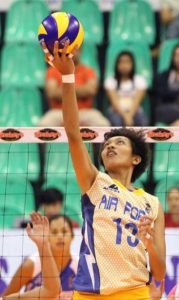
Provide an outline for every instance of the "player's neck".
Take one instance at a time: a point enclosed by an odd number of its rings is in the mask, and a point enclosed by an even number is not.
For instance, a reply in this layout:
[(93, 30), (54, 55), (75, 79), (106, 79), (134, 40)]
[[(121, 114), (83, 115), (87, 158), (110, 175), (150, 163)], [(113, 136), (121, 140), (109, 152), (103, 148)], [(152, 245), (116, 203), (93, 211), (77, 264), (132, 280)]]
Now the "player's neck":
[(117, 172), (110, 172), (108, 173), (111, 178), (116, 180), (118, 181), (124, 186), (128, 189), (135, 189), (132, 186), (131, 182), (132, 172), (131, 170), (121, 169), (119, 173), (119, 171)]
[(58, 269), (60, 273), (61, 272), (66, 268), (66, 267), (71, 259), (71, 254), (69, 253), (63, 253), (65, 252), (62, 253), (54, 254), (54, 258)]

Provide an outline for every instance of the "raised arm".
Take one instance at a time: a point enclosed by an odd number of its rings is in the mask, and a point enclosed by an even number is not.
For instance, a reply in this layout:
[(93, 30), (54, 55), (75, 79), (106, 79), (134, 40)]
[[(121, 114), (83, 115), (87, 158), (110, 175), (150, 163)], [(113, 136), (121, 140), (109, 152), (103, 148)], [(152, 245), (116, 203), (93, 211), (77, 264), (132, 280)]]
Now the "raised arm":
[(94, 181), (96, 177), (98, 171), (93, 164), (86, 148), (82, 140), (79, 127), (79, 118), (75, 88), (75, 81), (71, 80), (68, 84), (64, 82), (64, 75), (71, 75), (72, 80), (74, 78), (74, 74), (75, 68), (72, 58), (65, 53), (67, 53), (68, 43), (64, 46), (61, 56), (59, 56), (58, 49), (58, 42), (56, 42), (54, 49), (54, 59), (49, 53), (43, 42), (44, 51), (46, 54), (46, 59), (48, 62), (50, 57), (51, 59), (50, 63), (52, 63), (52, 58), (54, 67), (62, 74), (62, 93), (63, 111), (63, 115), (64, 125), (68, 138), (70, 150), (71, 155), (73, 164), (79, 185), (82, 193), (85, 193), (90, 188)]
[(53, 255), (51, 251), (51, 247), (49, 241), (49, 226), (48, 219), (38, 213), (33, 212), (31, 216), (32, 223), (33, 225), (33, 229), (28, 224), (27, 231), (28, 235), (37, 245), (41, 261), (43, 286), (42, 286), (31, 291), (26, 292), (22, 294), (18, 293), (3, 297), (2, 299), (5, 300), (9, 299), (14, 300), (20, 300), (18, 299), (29, 300), (31, 299), (36, 300), (55, 300), (58, 296), (61, 290), (59, 276), (59, 272), (56, 265)]

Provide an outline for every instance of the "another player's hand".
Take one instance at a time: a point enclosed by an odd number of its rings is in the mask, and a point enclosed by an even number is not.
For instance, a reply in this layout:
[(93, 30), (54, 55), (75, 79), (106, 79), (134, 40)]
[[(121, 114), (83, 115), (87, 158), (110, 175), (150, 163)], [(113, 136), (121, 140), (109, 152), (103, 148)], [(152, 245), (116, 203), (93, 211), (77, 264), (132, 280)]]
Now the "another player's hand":
[(75, 66), (72, 58), (75, 53), (76, 49), (75, 47), (73, 53), (69, 54), (67, 54), (67, 50), (69, 45), (69, 41), (66, 42), (64, 48), (63, 48), (61, 53), (59, 53), (59, 45), (58, 41), (55, 42), (54, 47), (53, 56), (48, 50), (44, 41), (41, 42), (41, 43), (43, 50), (45, 54), (45, 59), (48, 63), (50, 65), (56, 68), (62, 75), (73, 74), (75, 70)]
[(162, 297), (164, 290), (164, 281), (163, 279), (158, 287), (157, 287), (154, 280), (153, 279), (150, 285), (150, 294), (151, 300), (160, 300)]
[(38, 246), (43, 246), (43, 244), (49, 241), (49, 222), (47, 218), (48, 217), (43, 216), (39, 213), (38, 212), (34, 212), (31, 214), (31, 218), (32, 228), (30, 224), (27, 225), (26, 230), (28, 235), (31, 240), (35, 242)]
[(150, 250), (150, 249), (153, 245), (154, 238), (154, 233), (153, 222), (154, 222), (153, 218), (152, 218), (148, 216), (144, 215), (139, 219), (138, 230), (138, 237), (143, 243), (148, 251)]

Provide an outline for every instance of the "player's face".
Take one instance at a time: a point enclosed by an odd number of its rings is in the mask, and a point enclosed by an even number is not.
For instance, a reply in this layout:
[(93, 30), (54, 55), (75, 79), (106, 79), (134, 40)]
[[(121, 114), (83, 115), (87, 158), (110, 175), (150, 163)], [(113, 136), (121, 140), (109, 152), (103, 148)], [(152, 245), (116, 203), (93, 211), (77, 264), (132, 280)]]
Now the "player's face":
[(167, 199), (169, 212), (173, 214), (179, 214), (179, 190), (175, 188), (174, 188), (172, 189), (171, 189), (169, 193), (168, 194), (168, 195)]
[(174, 54), (174, 62), (175, 66), (179, 71), (179, 47), (177, 47)]
[(132, 148), (130, 140), (126, 137), (120, 136), (116, 136), (118, 137), (113, 137), (109, 139), (104, 143), (102, 152), (101, 154), (102, 158), (105, 168), (106, 171), (111, 172), (115, 172), (120, 168), (129, 168), (136, 165), (141, 162), (140, 161), (140, 157), (132, 154)]
[(118, 73), (119, 71), (121, 75), (126, 76), (130, 74), (132, 70), (133, 66), (133, 63), (130, 56), (126, 55), (122, 55), (119, 60), (118, 63)]
[(62, 204), (60, 202), (56, 202), (56, 203), (45, 205), (45, 203), (42, 207), (42, 208), (44, 215), (48, 217), (49, 219), (52, 216), (59, 214), (62, 208)]
[(70, 246), (73, 238), (71, 230), (69, 225), (62, 216), (60, 218), (53, 220), (50, 224), (50, 241), (52, 249), (52, 250), (60, 255), (61, 252), (66, 254), (69, 253), (70, 249)]

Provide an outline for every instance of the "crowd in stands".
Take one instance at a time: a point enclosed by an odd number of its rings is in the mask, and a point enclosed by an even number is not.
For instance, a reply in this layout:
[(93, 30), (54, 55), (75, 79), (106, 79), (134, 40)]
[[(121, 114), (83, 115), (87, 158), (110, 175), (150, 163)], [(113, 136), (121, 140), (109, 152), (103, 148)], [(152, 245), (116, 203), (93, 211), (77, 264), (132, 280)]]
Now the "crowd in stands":
[[(84, 45), (75, 58), (76, 70), (76, 89), (79, 107), (81, 125), (90, 126), (109, 126), (118, 125), (138, 126), (153, 125), (159, 123), (178, 126), (178, 104), (179, 82), (178, 74), (179, 62), (179, 4), (177, 0), (162, 0), (154, 1), (150, 0), (120, 1), (76, 1), (53, 1), (63, 9), (78, 14), (85, 28), (85, 38)], [(18, 124), (18, 117), (10, 122), (1, 117), (0, 122), (1, 126), (11, 125), (30, 126), (38, 125), (43, 126), (50, 126), (63, 125), (62, 114), (59, 113), (61, 109), (61, 92), (60, 88), (61, 82), (60, 76), (52, 67), (48, 68), (45, 76), (43, 63), (37, 67), (39, 60), (35, 53), (35, 45), (33, 49), (34, 70), (34, 80), (28, 70), (29, 66), (23, 71), (24, 64), (20, 65), (15, 56), (16, 48), (19, 55), (19, 60), (23, 60), (29, 44), (33, 45), (37, 38), (34, 26), (42, 21), (34, 14), (34, 25), (26, 28), (26, 19), (20, 15), (18, 28), (13, 18), (18, 11), (28, 9), (29, 19), (31, 14), (29, 2), (25, 7), (27, 1), (17, 5), (15, 0), (6, 13), (1, 13), (1, 84), (2, 112), (7, 111), (4, 92), (4, 88), (23, 88), (30, 87), (34, 89), (39, 88), (44, 92), (40, 102), (43, 109), (39, 109), (38, 116), (33, 116), (35, 110), (33, 101), (28, 113), (32, 115)], [(32, 6), (39, 12), (39, 16), (48, 13), (49, 7), (43, 2), (31, 0)], [(88, 9), (96, 13), (89, 18), (85, 18), (85, 8), (87, 13)], [(141, 57), (137, 48), (147, 47)], [(134, 18), (138, 13), (143, 14), (143, 20)], [(111, 49), (115, 50), (114, 54), (108, 58)], [(15, 43), (14, 53), (11, 46), (11, 42)], [(121, 14), (126, 14), (121, 22)], [(80, 12), (76, 9), (80, 4)], [(24, 24), (25, 29), (20, 31)], [(166, 116), (166, 110), (170, 112)], [(142, 56), (148, 55), (147, 59)], [(103, 9), (101, 12), (99, 7)]]
[[(63, 1), (54, 1), (55, 6), (75, 14), (83, 23), (85, 30), (85, 42), (74, 58), (75, 65), (76, 91), (79, 110), (80, 126), (142, 126), (159, 125), (179, 126), (179, 0), (123, 0), (119, 1), (109, 0), (82, 0)], [(0, 33), (1, 41), (0, 96), (1, 105), (0, 126), (40, 126), (44, 127), (57, 126), (63, 126), (61, 95), (61, 75), (52, 67), (45, 65), (43, 54), (37, 41), (37, 26), (49, 12), (53, 1), (48, 1), (49, 7), (42, 1), (38, 0), (22, 1), (14, 1), (7, 12), (1, 12), (0, 17), (1, 28)], [(178, 226), (178, 219), (173, 214), (176, 208), (177, 199), (170, 201), (171, 192), (169, 192), (168, 201), (169, 212), (166, 216), (166, 226)], [(54, 208), (60, 204), (54, 202)]]

